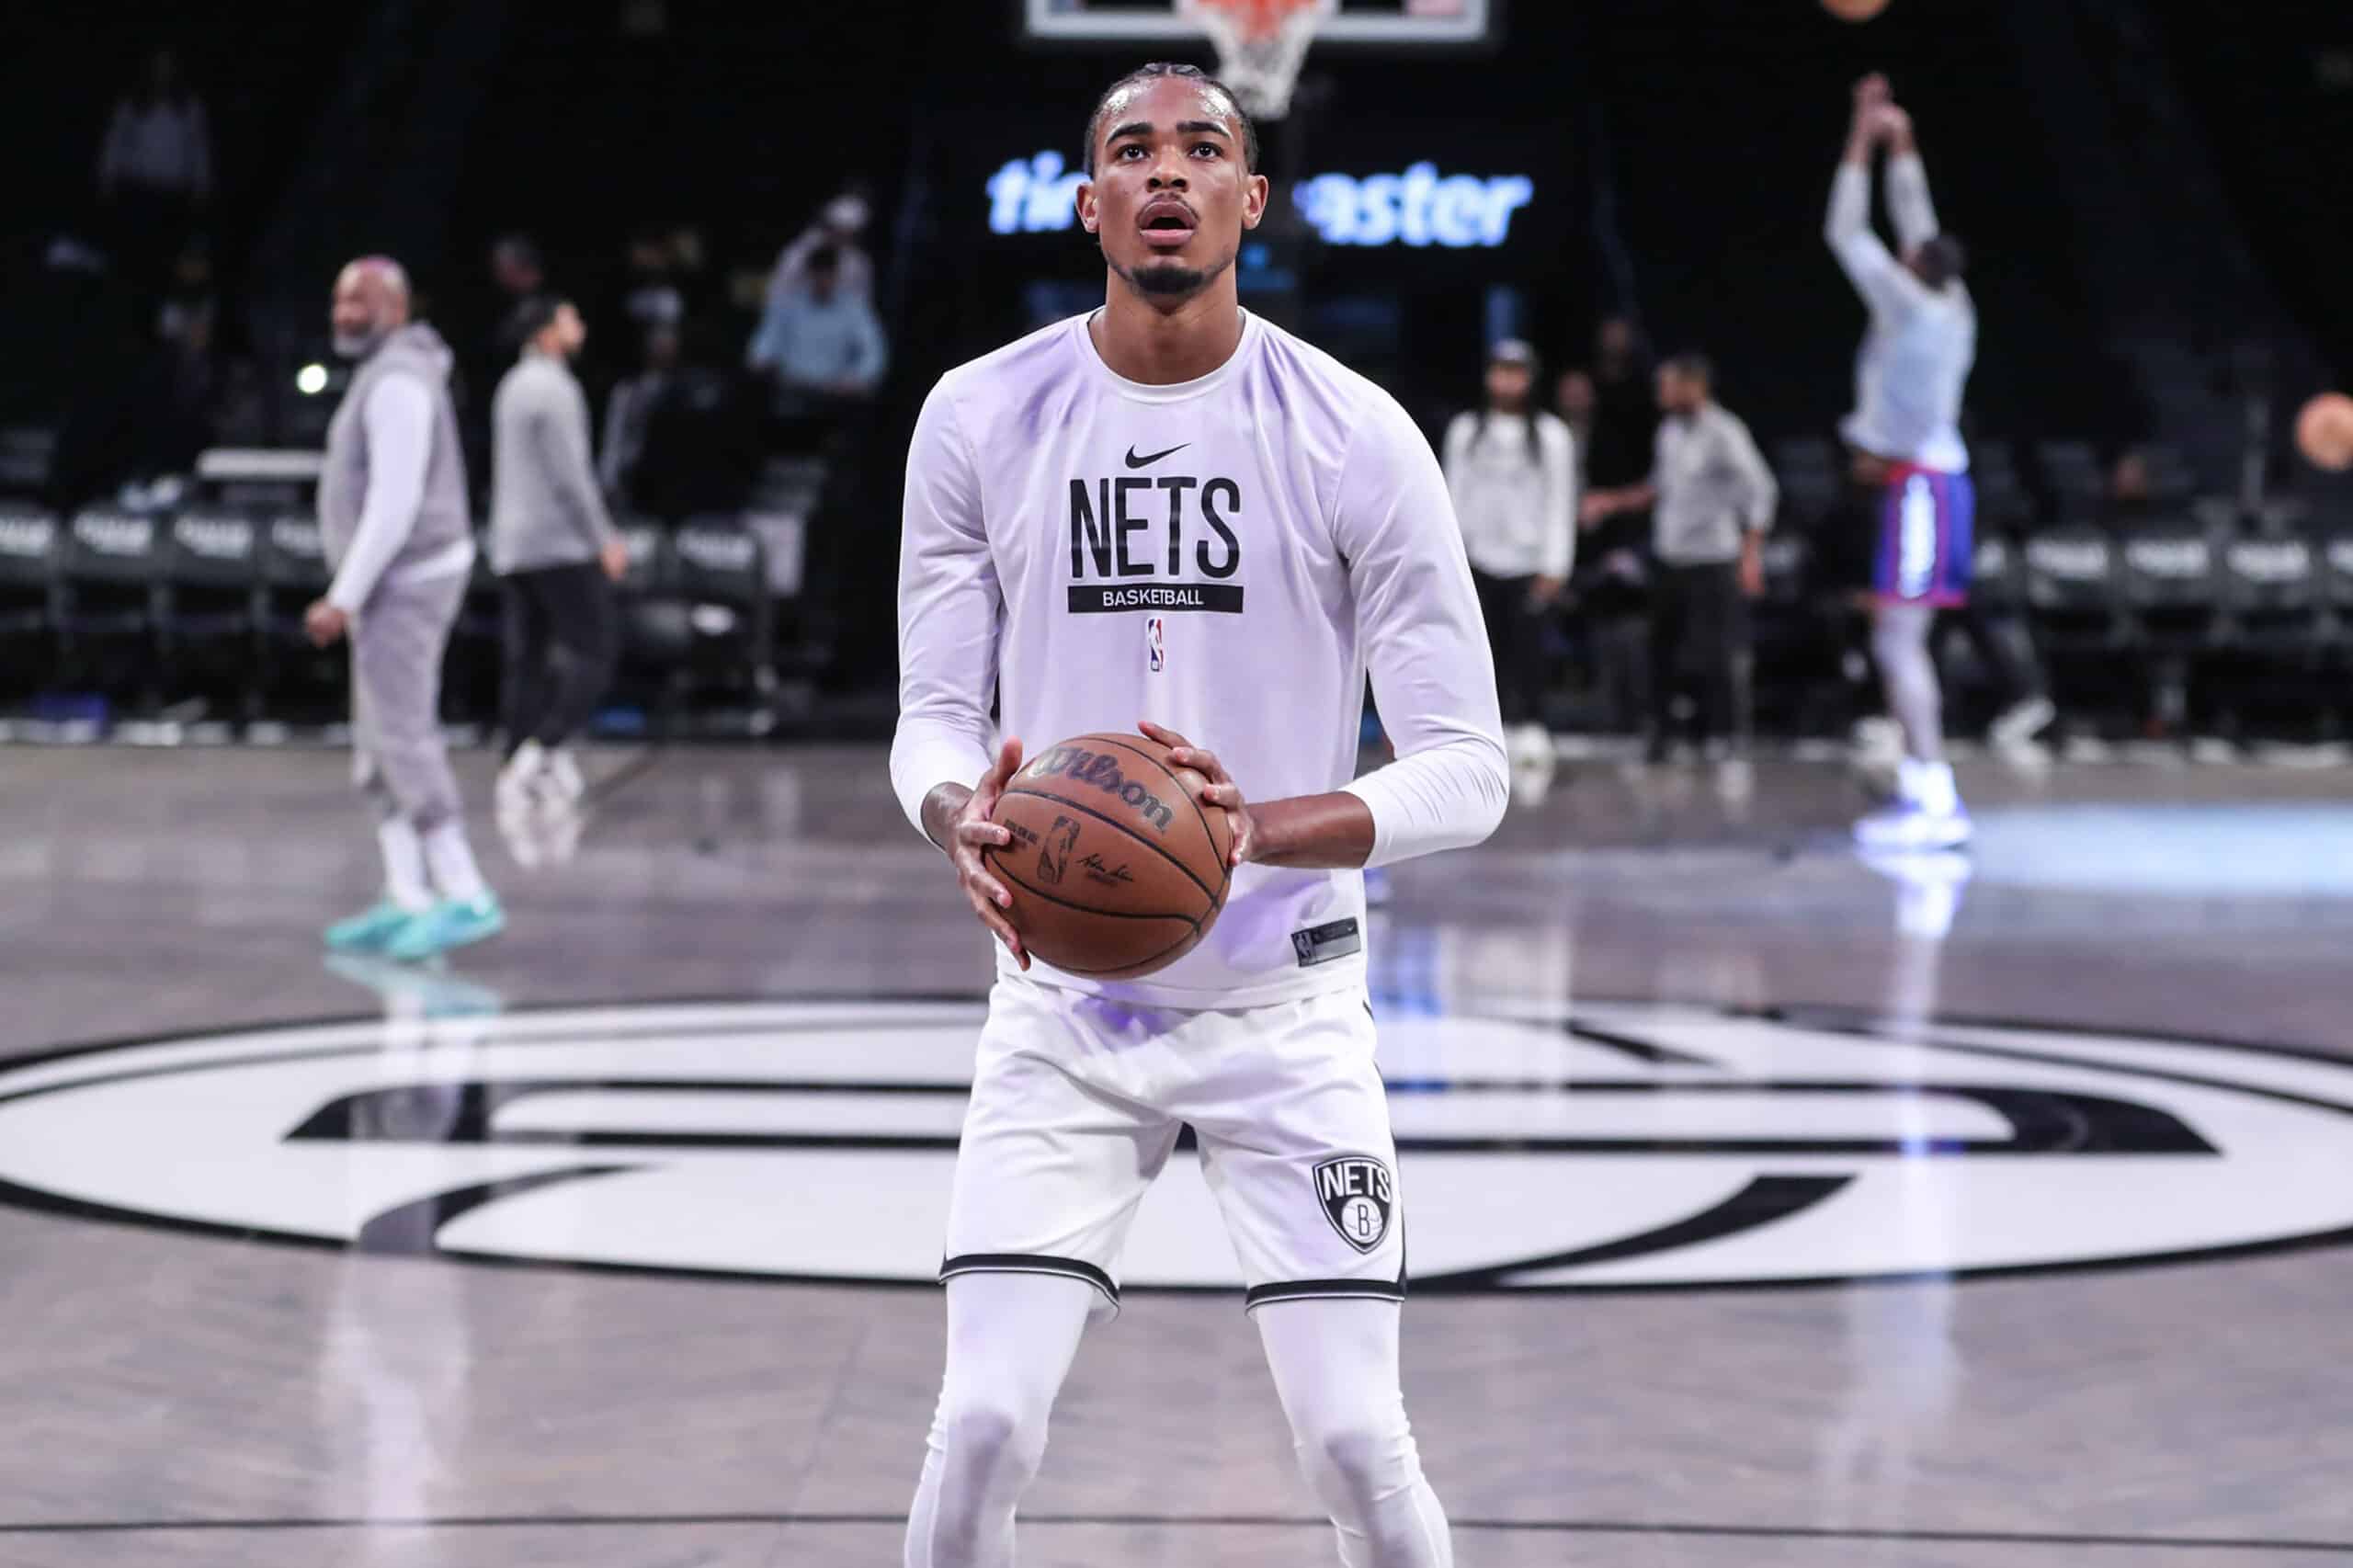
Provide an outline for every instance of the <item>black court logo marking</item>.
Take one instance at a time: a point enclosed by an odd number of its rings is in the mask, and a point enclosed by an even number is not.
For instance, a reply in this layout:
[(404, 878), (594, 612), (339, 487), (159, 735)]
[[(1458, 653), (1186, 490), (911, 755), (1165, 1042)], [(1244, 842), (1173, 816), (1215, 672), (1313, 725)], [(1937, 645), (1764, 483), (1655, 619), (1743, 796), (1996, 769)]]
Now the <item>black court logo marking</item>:
[(1350, 1155), (1324, 1161), (1313, 1166), (1312, 1177), (1319, 1204), (1337, 1234), (1360, 1255), (1377, 1250), (1388, 1234), (1394, 1211), (1394, 1189), (1390, 1171), (1381, 1161), (1369, 1156)]
[[(1314, 1201), (1354, 1249), (1402, 1226), (1395, 1179), (1415, 1176), (1416, 1293), (1709, 1290), (2107, 1269), (2353, 1244), (2353, 1183), (2314, 1177), (2353, 1169), (2353, 1062), (2341, 1056), (2112, 1031), (1933, 1019), (1897, 1027), (1840, 1011), (1760, 1015), (1657, 1005), (1495, 998), (1485, 1014), (1450, 1012), (1418, 992), (1382, 1006), (1379, 1044), (1397, 1157), (1299, 1160), (1279, 1177), (1290, 1202)], [(338, 959), (336, 974), (383, 994), (383, 1013), (356, 1021), (123, 1043), (0, 1063), (0, 1203), (221, 1235), (485, 1262), (757, 1279), (928, 1285), (935, 1272), (984, 1007), (976, 1000), (847, 999), (501, 1010), (498, 997), (451, 974)], [(1214, 1197), (1194, 1161), (1174, 1160), (1136, 1217), (1125, 1288), (1231, 1290), (1240, 1284)]]

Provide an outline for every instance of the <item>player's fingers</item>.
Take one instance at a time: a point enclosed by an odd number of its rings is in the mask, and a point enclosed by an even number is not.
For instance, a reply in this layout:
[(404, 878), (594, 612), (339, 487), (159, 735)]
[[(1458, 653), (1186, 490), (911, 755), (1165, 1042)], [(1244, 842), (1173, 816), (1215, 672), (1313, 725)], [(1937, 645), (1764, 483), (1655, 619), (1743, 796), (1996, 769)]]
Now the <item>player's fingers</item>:
[(1011, 895), (1003, 883), (986, 869), (978, 853), (970, 847), (960, 846), (954, 859), (961, 880), (970, 896), (999, 907), (1010, 906)]
[(976, 915), (994, 937), (1001, 942), (1015, 956), (1020, 966), (1026, 969), (1029, 961), (1017, 932), (1001, 914), (976, 901), (974, 905)]
[(999, 790), (1019, 768), (1023, 755), (1022, 742), (1017, 737), (1006, 737), (995, 758), (983, 778), (981, 788), (993, 792)]
[(1012, 835), (1009, 829), (992, 821), (976, 818), (958, 822), (953, 830), (958, 842), (979, 848), (984, 846), (1002, 846), (1012, 843)]
[(1200, 793), (1199, 799), (1231, 811), (1238, 811), (1245, 803), (1243, 793), (1238, 786), (1229, 780), (1210, 784)]
[(1213, 784), (1230, 782), (1230, 776), (1215, 754), (1199, 748), (1188, 747), (1176, 747), (1170, 752), (1170, 761), (1177, 767), (1189, 768), (1200, 773)]
[(1149, 721), (1139, 721), (1139, 731), (1149, 738), (1177, 750), (1185, 750), (1191, 744), (1185, 736), (1166, 727)]
[(1230, 866), (1237, 868), (1248, 862), (1255, 845), (1255, 825), (1246, 812), (1236, 812), (1237, 825), (1230, 853)]

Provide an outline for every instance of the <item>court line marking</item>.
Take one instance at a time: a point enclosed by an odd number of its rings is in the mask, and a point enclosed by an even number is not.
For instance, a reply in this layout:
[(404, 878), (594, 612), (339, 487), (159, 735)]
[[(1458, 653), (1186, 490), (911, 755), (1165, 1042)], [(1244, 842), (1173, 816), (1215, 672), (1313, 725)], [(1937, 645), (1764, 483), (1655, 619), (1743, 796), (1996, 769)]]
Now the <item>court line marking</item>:
[[(2322, 1553), (2353, 1556), (2353, 1541), (2125, 1534), (2103, 1532), (1873, 1528), (1576, 1519), (1454, 1519), (1449, 1522), (1455, 1530), (1555, 1534), (1965, 1544), (2110, 1547), (2160, 1551), (2188, 1550)], [(112, 1521), (0, 1522), (0, 1535), (48, 1535), (378, 1529), (622, 1528), (817, 1525), (904, 1526), (904, 1512), (776, 1512), (641, 1515), (464, 1516), (371, 1518), (344, 1517)], [(1291, 1516), (1042, 1513), (1021, 1515), (1023, 1525), (1169, 1528), (1330, 1529), (1329, 1519)]]

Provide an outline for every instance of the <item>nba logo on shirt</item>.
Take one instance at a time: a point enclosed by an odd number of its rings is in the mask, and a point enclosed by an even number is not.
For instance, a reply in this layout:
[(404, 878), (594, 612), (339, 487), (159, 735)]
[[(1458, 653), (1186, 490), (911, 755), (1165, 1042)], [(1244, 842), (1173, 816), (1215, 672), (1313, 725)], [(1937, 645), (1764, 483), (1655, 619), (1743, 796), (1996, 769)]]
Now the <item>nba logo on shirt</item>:
[(1165, 663), (1165, 618), (1156, 615), (1148, 618), (1146, 624), (1146, 637), (1149, 672), (1156, 674), (1163, 672)]

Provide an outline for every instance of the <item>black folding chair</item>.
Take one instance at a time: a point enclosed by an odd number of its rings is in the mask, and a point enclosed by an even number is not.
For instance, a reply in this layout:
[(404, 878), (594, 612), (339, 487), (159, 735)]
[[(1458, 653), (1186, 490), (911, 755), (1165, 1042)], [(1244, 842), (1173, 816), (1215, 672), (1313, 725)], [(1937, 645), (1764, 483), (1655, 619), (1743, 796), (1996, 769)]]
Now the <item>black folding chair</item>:
[(152, 516), (94, 508), (74, 515), (64, 532), (58, 562), (56, 608), (62, 685), (95, 692), (142, 713), (156, 709), (161, 669), (156, 646), (162, 581), (162, 551), (157, 520)]
[(172, 519), (165, 540), (157, 635), (165, 696), (170, 699), (229, 698), (247, 720), (258, 715), (260, 706), (261, 528), (253, 516), (224, 509), (184, 512)]
[(36, 508), (0, 507), (0, 693), (19, 697), (41, 691), (53, 680), (58, 665), (55, 602), (61, 533), (55, 515)]

